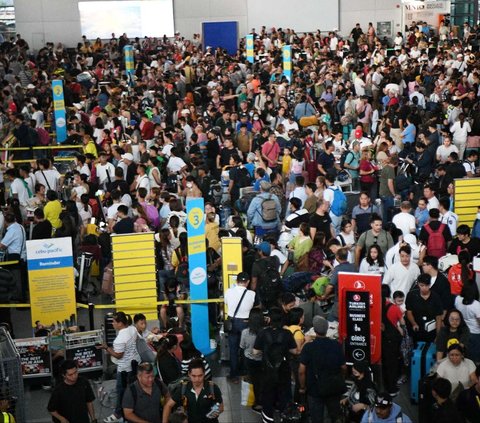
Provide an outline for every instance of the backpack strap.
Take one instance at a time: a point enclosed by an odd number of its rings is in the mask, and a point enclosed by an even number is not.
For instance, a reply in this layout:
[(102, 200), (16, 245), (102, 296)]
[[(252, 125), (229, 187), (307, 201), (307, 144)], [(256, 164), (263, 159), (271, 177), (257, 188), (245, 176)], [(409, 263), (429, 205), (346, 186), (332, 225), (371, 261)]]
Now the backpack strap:
[(401, 409), (395, 418), (395, 423), (403, 423), (403, 415)]
[(339, 237), (342, 244), (342, 247), (346, 246), (346, 243), (344, 237), (340, 234), (337, 237), (338, 239)]
[(433, 232), (432, 227), (431, 229), (430, 224), (426, 224), (425, 226), (424, 224), (424, 227), (428, 234), (431, 235)]

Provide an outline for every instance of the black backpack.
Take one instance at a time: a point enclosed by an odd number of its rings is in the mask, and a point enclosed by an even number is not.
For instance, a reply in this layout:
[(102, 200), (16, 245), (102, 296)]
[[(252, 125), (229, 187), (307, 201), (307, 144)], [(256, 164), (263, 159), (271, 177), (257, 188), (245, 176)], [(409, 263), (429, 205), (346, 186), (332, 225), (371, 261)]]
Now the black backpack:
[(252, 180), (250, 174), (246, 168), (244, 167), (240, 167), (237, 169), (237, 173), (238, 177), (236, 182), (238, 187), (238, 188), (242, 188), (247, 187), (252, 185)]
[(354, 153), (348, 150), (347, 150), (343, 152), (340, 158), (340, 167), (343, 169), (345, 169), (345, 162), (349, 154), (353, 155), (352, 156), (352, 159), (348, 162), (346, 163), (350, 165), (354, 158)]
[(182, 256), (181, 252), (180, 251), (178, 247), (175, 251), (175, 253), (177, 256), (179, 263), (175, 273), (175, 276), (178, 282), (178, 283), (182, 285), (182, 287), (187, 287), (188, 289), (189, 283), (189, 274), (188, 257), (186, 256)]
[(278, 333), (274, 338), (273, 329), (267, 329), (265, 333), (266, 339), (265, 347), (263, 353), (263, 368), (266, 376), (270, 382), (278, 381), (282, 365), (287, 362), (288, 357), (285, 350), (284, 336), (282, 329), (277, 329)]
[(274, 305), (279, 295), (282, 291), (283, 287), (279, 271), (278, 270), (280, 264), (278, 257), (272, 256), (268, 258), (267, 268), (258, 276), (258, 281), (259, 289), (261, 294), (262, 300), (268, 304), (264, 304), (268, 310), (268, 305)]

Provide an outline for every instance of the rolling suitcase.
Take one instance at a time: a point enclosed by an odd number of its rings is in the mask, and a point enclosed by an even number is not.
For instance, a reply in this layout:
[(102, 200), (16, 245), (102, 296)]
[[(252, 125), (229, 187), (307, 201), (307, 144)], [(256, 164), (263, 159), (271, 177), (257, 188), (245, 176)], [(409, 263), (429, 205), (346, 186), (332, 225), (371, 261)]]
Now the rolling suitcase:
[(422, 378), (429, 373), (430, 369), (436, 362), (436, 347), (434, 343), (418, 342), (416, 348), (412, 351), (410, 381), (411, 401), (414, 403), (418, 403), (419, 399), (419, 383)]
[(220, 340), (220, 361), (229, 361), (230, 359), (230, 354), (228, 340), (228, 334), (225, 333), (222, 326), (219, 332)]

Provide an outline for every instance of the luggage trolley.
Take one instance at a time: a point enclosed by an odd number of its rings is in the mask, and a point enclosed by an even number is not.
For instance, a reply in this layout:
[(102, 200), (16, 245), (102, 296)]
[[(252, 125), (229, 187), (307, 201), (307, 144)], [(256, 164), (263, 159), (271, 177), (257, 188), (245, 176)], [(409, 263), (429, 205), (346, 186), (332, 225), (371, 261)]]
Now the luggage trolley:
[(70, 359), (76, 361), (80, 372), (85, 372), (103, 370), (103, 350), (96, 347), (103, 344), (104, 336), (102, 329), (77, 333), (64, 334), (64, 338), (66, 359)]

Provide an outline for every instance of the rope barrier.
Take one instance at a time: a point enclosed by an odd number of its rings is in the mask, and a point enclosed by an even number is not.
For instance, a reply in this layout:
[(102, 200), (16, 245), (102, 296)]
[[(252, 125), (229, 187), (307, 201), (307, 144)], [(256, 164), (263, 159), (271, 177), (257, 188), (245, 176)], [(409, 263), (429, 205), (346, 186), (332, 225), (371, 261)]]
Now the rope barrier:
[[(192, 300), (179, 300), (174, 303), (177, 304), (186, 304), (184, 305), (192, 304), (223, 303), (225, 299), (221, 298), (214, 298), (216, 299)], [(31, 303), (11, 303), (7, 304), (0, 304), (0, 308), (22, 308), (31, 307)], [(120, 308), (117, 304), (113, 303), (111, 304), (92, 304), (93, 309), (103, 309)], [(136, 309), (141, 308), (147, 306), (144, 302), (143, 304), (129, 304), (124, 306), (120, 305), (121, 309)], [(152, 303), (148, 305), (169, 305), (169, 301), (157, 301)], [(76, 303), (77, 308), (89, 309), (90, 308), (89, 304), (80, 303)], [(19, 263), (18, 262), (10, 262), (13, 263)]]

